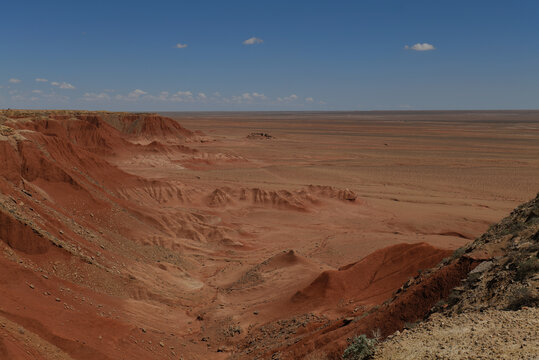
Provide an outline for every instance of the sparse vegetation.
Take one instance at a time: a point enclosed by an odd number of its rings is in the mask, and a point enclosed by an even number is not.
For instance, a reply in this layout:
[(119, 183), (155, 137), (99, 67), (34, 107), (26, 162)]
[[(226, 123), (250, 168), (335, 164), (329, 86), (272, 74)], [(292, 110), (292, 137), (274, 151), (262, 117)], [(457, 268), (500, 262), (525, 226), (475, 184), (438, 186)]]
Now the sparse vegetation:
[(370, 339), (365, 335), (364, 334), (355, 337), (351, 340), (349, 340), (349, 346), (345, 350), (342, 356), (343, 360), (363, 360), (370, 359), (374, 354), (375, 346), (378, 340), (374, 339)]
[(447, 303), (446, 299), (442, 299), (438, 301), (434, 306), (434, 308), (439, 309), (440, 309), (447, 305)]
[(404, 327), (406, 329), (412, 329), (417, 326), (417, 323), (413, 322), (405, 322)]
[(518, 265), (516, 273), (516, 280), (521, 281), (528, 277), (530, 275), (537, 273), (539, 270), (539, 260), (535, 257), (534, 257), (524, 261)]
[(456, 249), (453, 253), (451, 257), (451, 261), (452, 260), (459, 258), (465, 253), (465, 249), (461, 247), (461, 248)]
[(447, 257), (445, 259), (444, 257), (440, 263), (443, 265), (447, 265), (451, 262), (451, 258)]
[(382, 329), (378, 328), (374, 330), (373, 329), (371, 333), (372, 335), (372, 340), (373, 338), (376, 342), (380, 341), (382, 334), (381, 330)]
[(524, 287), (520, 287), (515, 290), (510, 298), (510, 302), (507, 308), (509, 310), (520, 310), (523, 306), (527, 306), (531, 307), (539, 304), (539, 298), (533, 295), (529, 288)]
[(238, 335), (241, 334), (241, 328), (240, 326), (236, 324), (232, 324), (222, 330), (224, 336), (229, 337), (233, 337), (238, 334)]

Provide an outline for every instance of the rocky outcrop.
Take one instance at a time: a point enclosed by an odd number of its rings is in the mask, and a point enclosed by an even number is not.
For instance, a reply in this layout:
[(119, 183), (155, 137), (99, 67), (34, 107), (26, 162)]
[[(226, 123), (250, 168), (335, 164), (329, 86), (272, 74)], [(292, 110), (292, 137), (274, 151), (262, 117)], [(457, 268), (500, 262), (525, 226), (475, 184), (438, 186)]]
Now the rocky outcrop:
[(500, 359), (535, 359), (539, 357), (539, 341), (537, 336), (539, 295), (539, 194), (536, 198), (518, 207), (508, 216), (472, 243), (456, 251), (451, 259), (438, 268), (442, 269), (464, 259), (480, 262), (452, 292), (449, 296), (435, 305), (426, 320), (413, 328), (389, 337), (377, 350), (376, 359), (406, 359), (410, 358), (433, 359), (459, 359), (463, 358)]

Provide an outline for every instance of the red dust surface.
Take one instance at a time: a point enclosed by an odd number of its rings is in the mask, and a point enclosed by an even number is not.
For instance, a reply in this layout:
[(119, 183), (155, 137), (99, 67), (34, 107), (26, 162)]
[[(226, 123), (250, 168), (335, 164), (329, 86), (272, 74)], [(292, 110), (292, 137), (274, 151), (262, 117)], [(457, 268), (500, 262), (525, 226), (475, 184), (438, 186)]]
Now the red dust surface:
[[(370, 113), (361, 121), (332, 114), (314, 114), (308, 119), (296, 119), (294, 114), (267, 115), (185, 116), (180, 121), (163, 115), (100, 112), (0, 110), (0, 359), (243, 359), (279, 357), (293, 359), (319, 351), (339, 359), (348, 337), (378, 329), (384, 337), (421, 317), (469, 272), (476, 260), (468, 258), (435, 272), (425, 272), (475, 237), (527, 196), (538, 176), (539, 132), (527, 113), (507, 122), (495, 120), (481, 137), (474, 122), (454, 122), (452, 114), (441, 113), (433, 123), (383, 115), (373, 120)], [(515, 149), (488, 157), (485, 152), (494, 137), (504, 139)], [(264, 126), (272, 136), (264, 141), (247, 137)], [(500, 194), (494, 190), (516, 181), (518, 185)], [(478, 162), (490, 164), (487, 170), (476, 170)], [(485, 121), (500, 114), (478, 114)], [(496, 172), (486, 184), (484, 171)], [(528, 138), (519, 137), (524, 128)]]
[(418, 270), (428, 269), (436, 265), (444, 258), (450, 255), (452, 251), (437, 249), (425, 243), (416, 244), (397, 244), (376, 251), (359, 261), (336, 270), (329, 270), (324, 272), (313, 281), (309, 286), (298, 292), (292, 297), (292, 302), (303, 306), (316, 307), (314, 306), (334, 307), (338, 302), (351, 300), (355, 303), (376, 304), (380, 303), (387, 299), (395, 289), (399, 288), (405, 281), (417, 274)]

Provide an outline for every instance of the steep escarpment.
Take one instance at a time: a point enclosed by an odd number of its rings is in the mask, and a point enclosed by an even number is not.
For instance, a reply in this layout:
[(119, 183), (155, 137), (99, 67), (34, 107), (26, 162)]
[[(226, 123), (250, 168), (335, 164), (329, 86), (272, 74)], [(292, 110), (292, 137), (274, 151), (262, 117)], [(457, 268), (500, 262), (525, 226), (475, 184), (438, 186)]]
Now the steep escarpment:
[(123, 114), (116, 116), (110, 114), (104, 115), (104, 120), (113, 127), (117, 129), (128, 136), (130, 140), (143, 143), (151, 142), (156, 140), (161, 141), (169, 141), (176, 142), (179, 140), (185, 140), (193, 137), (195, 133), (183, 127), (172, 119), (155, 114)]
[(194, 137), (194, 133), (182, 127), (174, 120), (154, 114), (100, 113), (76, 112), (45, 112), (33, 113), (19, 112), (14, 116), (3, 116), (1, 121), (7, 125), (15, 128), (32, 130), (47, 136), (53, 136), (63, 138), (87, 150), (105, 155), (120, 154), (137, 149), (132, 145), (137, 144), (147, 145), (153, 143), (151, 147), (154, 152), (158, 148), (159, 143), (167, 142), (176, 145), (180, 144)]
[[(539, 195), (534, 199), (518, 207), (507, 217), (493, 226), (484, 234), (472, 243), (456, 251), (450, 263), (471, 259), (479, 263), (448, 296), (434, 306), (426, 320), (415, 327), (383, 343), (377, 351), (376, 359), (432, 358), (436, 357), (441, 359), (476, 357), (508, 359), (517, 358), (537, 358), (539, 354), (539, 342), (537, 338), (537, 309), (539, 302)], [(438, 271), (447, 268), (448, 264), (440, 267)]]
[[(160, 319), (145, 316), (154, 301), (162, 311), (170, 311), (185, 290), (196, 286), (200, 297), (208, 296), (202, 284), (189, 273), (200, 265), (182, 261), (176, 248), (201, 241), (195, 234), (228, 233), (226, 229), (184, 210), (172, 214), (151, 208), (162, 199), (155, 189), (170, 189), (180, 196), (180, 187), (161, 181), (151, 181), (126, 172), (115, 165), (115, 159), (150, 153), (164, 156), (191, 153), (183, 144), (185, 136), (168, 146), (155, 142), (147, 146), (133, 143), (131, 135), (114, 128), (105, 120), (124, 115), (106, 113), (5, 111), (0, 113), (0, 241), (1, 288), (0, 311), (1, 334), (0, 356), (13, 359), (26, 358), (28, 353), (34, 358), (112, 359), (123, 357), (166, 358), (171, 355), (169, 348), (163, 349), (158, 342), (166, 341), (173, 347), (179, 347), (178, 339), (153, 331), (165, 329), (167, 334), (176, 333), (176, 326), (163, 326)], [(172, 278), (162, 274), (160, 284), (154, 284), (154, 274), (159, 272), (174, 273)], [(143, 348), (133, 345), (143, 340), (155, 345)], [(149, 115), (154, 123), (172, 121)], [(183, 324), (191, 316), (179, 315), (177, 320)], [(166, 260), (165, 272), (154, 264)], [(145, 136), (147, 128), (142, 127), (136, 136)], [(159, 242), (147, 241), (158, 236), (167, 240)], [(143, 334), (139, 327), (149, 328)], [(194, 299), (183, 299), (187, 304)], [(144, 339), (135, 339), (145, 333)]]
[(485, 234), (469, 245), (458, 250), (457, 255), (482, 260), (481, 264), (471, 272), (465, 282), (459, 288), (455, 289), (447, 303), (447, 307), (443, 306), (444, 312), (449, 314), (480, 310), (484, 308), (503, 309), (518, 309), (524, 306), (539, 306), (539, 194), (535, 199), (518, 207), (507, 217), (490, 228)]

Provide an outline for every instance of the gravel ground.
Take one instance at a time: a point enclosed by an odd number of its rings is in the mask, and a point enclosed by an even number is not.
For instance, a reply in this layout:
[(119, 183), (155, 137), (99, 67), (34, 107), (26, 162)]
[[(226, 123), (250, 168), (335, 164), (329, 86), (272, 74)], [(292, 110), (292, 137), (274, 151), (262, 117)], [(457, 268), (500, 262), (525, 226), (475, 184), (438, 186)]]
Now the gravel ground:
[(476, 312), (460, 314), (449, 318), (439, 314), (433, 314), (429, 320), (410, 330), (406, 330), (393, 336), (377, 348), (375, 359), (522, 359), (539, 359), (539, 308), (524, 308), (518, 311), (489, 310), (482, 313)]

